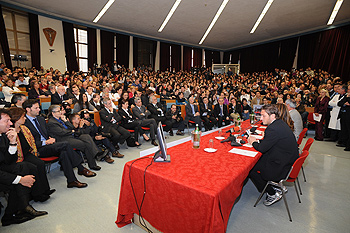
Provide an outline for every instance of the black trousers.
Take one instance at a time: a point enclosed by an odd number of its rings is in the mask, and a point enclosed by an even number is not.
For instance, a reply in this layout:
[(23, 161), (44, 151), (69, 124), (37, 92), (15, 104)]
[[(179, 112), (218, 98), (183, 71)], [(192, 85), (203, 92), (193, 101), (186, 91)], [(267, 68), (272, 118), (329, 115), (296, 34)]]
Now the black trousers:
[(197, 124), (198, 124), (200, 131), (202, 128), (202, 122), (200, 116), (196, 116), (194, 117), (190, 117), (184, 120), (187, 120), (187, 122), (190, 121), (194, 121), (196, 125)]
[(48, 157), (55, 156), (59, 157), (59, 160), (68, 183), (71, 182), (76, 181), (77, 179), (73, 171), (73, 168), (79, 166), (83, 162), (81, 156), (76, 153), (73, 149), (68, 142), (56, 142), (56, 143), (48, 145), (38, 148), (39, 153), (39, 157)]
[(43, 193), (50, 190), (50, 188), (48, 180), (46, 175), (45, 164), (41, 159), (32, 154), (28, 154), (24, 155), (24, 161), (27, 162), (28, 162), (36, 166), (37, 170), (37, 175), (35, 183), (39, 186), (41, 191), (39, 192)]
[(122, 123), (122, 127), (126, 128), (124, 129), (134, 130), (134, 136), (136, 141), (138, 141), (139, 136), (145, 132), (141, 129), (141, 121), (134, 121), (129, 123), (123, 124)]
[[(9, 190), (9, 195), (7, 207), (5, 211), (5, 215), (11, 216), (18, 211), (23, 209), (28, 206), (31, 198), (31, 195), (36, 196), (42, 194), (38, 188), (38, 186), (35, 182), (31, 189), (20, 184), (10, 185), (11, 186), (6, 186)], [(15, 164), (2, 166), (1, 170), (14, 174), (22, 176), (31, 175), (37, 177), (37, 169), (35, 165), (28, 162), (23, 161)]]
[(185, 127), (184, 121), (183, 120), (177, 121), (173, 119), (172, 122), (172, 126), (173, 128), (177, 128), (178, 131), (184, 131)]
[(225, 118), (227, 117), (222, 116), (218, 116), (218, 121), (217, 119), (218, 126), (220, 129), (223, 125), (224, 122), (225, 125), (226, 126), (230, 124), (230, 121)]
[(215, 117), (211, 116), (209, 117), (205, 116), (200, 118), (204, 121), (204, 127), (207, 129), (212, 129), (214, 126), (215, 125), (217, 124), (217, 119), (216, 121)]
[(142, 120), (141, 121), (141, 127), (146, 127), (150, 128), (150, 134), (151, 140), (155, 140), (155, 136), (156, 132), (157, 124), (155, 120), (156, 119), (144, 119)]
[[(252, 181), (256, 187), (259, 192), (261, 193), (266, 185), (268, 181), (263, 179), (261, 174), (259, 166), (260, 168), (259, 160), (258, 162), (249, 173), (249, 177)], [(271, 195), (273, 195), (275, 194), (275, 190), (269, 185), (266, 190), (267, 193)], [(278, 180), (277, 182), (279, 182)]]
[(112, 138), (111, 139), (113, 144), (116, 145), (119, 143), (121, 144), (125, 142), (125, 140), (131, 136), (130, 132), (128, 131), (124, 128), (121, 126), (117, 125), (113, 127), (111, 127), (106, 131), (109, 132), (112, 136)]
[(340, 119), (341, 128), (339, 141), (338, 142), (339, 144), (343, 144), (347, 147), (346, 148), (350, 149), (350, 113), (342, 113), (342, 115)]

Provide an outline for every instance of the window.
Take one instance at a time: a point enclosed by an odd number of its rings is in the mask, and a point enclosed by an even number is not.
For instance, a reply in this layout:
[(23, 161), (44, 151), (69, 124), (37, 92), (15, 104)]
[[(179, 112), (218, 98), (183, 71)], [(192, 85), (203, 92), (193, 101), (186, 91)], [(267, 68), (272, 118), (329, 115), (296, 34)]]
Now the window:
[[(29, 67), (32, 65), (31, 60), (30, 38), (29, 21), (27, 13), (7, 8), (3, 8), (3, 16), (5, 23), (5, 25), (8, 41), (12, 63), (12, 66)], [(18, 59), (18, 55), (23, 55), (22, 59)]]
[(192, 48), (191, 53), (191, 67), (193, 67), (194, 61), (194, 51)]
[(205, 54), (206, 54), (204, 50), (203, 55), (203, 65), (205, 69), (206, 67), (206, 58)]
[(74, 30), (75, 47), (76, 51), (77, 59), (79, 67), (79, 70), (84, 72), (88, 72), (88, 43), (87, 30), (85, 29), (75, 27)]
[(114, 59), (116, 62), (117, 58), (117, 37), (118, 36), (114, 35)]
[(232, 54), (230, 54), (229, 60), (229, 64), (231, 64), (232, 60)]
[(172, 70), (172, 64), (171, 66), (172, 62), (172, 46), (171, 45), (169, 46), (170, 52), (170, 56), (169, 60), (170, 66), (169, 65), (170, 69), (169, 71), (171, 72)]

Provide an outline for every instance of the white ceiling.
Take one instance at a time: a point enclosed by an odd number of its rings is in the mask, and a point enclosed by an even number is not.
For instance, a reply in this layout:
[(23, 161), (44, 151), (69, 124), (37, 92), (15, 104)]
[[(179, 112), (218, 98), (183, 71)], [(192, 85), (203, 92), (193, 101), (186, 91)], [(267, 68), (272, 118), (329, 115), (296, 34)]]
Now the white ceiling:
[[(96, 25), (92, 21), (103, 7), (108, 0), (22, 0), (3, 0), (2, 2), (37, 12), (85, 24), (155, 39), (213, 49), (224, 50), (260, 43), (303, 33), (327, 28), (327, 22), (337, 0), (275, 0), (254, 34), (250, 34), (250, 31), (268, 0), (230, 0), (215, 25), (202, 45), (198, 44), (223, 0), (182, 0), (163, 32), (158, 33), (159, 28), (172, 6), (175, 0), (116, 0), (106, 13)], [(350, 1), (345, 0), (333, 24), (338, 25), (350, 22)]]

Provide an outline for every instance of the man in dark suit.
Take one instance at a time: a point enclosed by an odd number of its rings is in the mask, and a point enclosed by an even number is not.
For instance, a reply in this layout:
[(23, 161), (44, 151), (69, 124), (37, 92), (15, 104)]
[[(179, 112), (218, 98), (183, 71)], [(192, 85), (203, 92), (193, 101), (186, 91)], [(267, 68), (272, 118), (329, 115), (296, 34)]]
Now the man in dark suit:
[(26, 117), (25, 126), (27, 126), (31, 132), (35, 140), (35, 143), (39, 153), (39, 157), (45, 157), (58, 156), (61, 165), (65, 175), (67, 179), (67, 188), (75, 187), (82, 188), (87, 186), (87, 184), (79, 182), (73, 172), (73, 167), (78, 167), (78, 174), (88, 177), (94, 176), (94, 173), (83, 167), (81, 164), (83, 162), (81, 157), (77, 154), (67, 142), (57, 142), (56, 139), (49, 136), (48, 131), (47, 125), (45, 119), (41, 116), (39, 116), (40, 110), (39, 103), (35, 100), (28, 100), (23, 103), (23, 108), (27, 111)]
[(67, 103), (72, 104), (72, 101), (65, 92), (65, 87), (61, 85), (57, 87), (57, 92), (52, 95), (51, 96), (51, 104), (54, 105), (60, 105), (64, 102), (69, 102)]
[(101, 109), (100, 113), (100, 117), (101, 123), (104, 128), (106, 131), (106, 133), (110, 133), (112, 136), (111, 140), (116, 148), (119, 149), (118, 143), (122, 144), (124, 143), (126, 139), (130, 138), (131, 136), (130, 132), (124, 128), (120, 125), (121, 118), (117, 111), (112, 107), (112, 100), (107, 97), (103, 99), (104, 106), (105, 107)]
[[(61, 110), (61, 106), (57, 105), (51, 105), (49, 109), (49, 113), (51, 116), (48, 121), (47, 127), (49, 135), (53, 136), (58, 142), (66, 141), (74, 148), (83, 152), (86, 156), (89, 168), (93, 170), (99, 170), (102, 168), (96, 164), (95, 157), (103, 155), (103, 152), (96, 145), (90, 135), (86, 134), (79, 134), (79, 132), (75, 132), (74, 127), (67, 119), (63, 114)], [(93, 175), (97, 175), (94, 172)]]
[(147, 108), (150, 112), (151, 113), (150, 118), (152, 118), (156, 120), (157, 124), (160, 122), (165, 125), (164, 130), (165, 131), (169, 131), (170, 136), (173, 136), (172, 126), (172, 122), (166, 119), (165, 115), (165, 111), (157, 101), (157, 98), (153, 95), (151, 96), (150, 97), (150, 102), (147, 107)]
[(155, 136), (157, 125), (155, 119), (147, 119), (150, 114), (151, 114), (150, 111), (147, 110), (145, 106), (142, 105), (142, 102), (140, 97), (136, 97), (134, 101), (136, 106), (133, 109), (132, 107), (132, 112), (134, 116), (137, 120), (141, 121), (141, 127), (146, 127), (150, 128), (150, 130), (151, 144), (155, 146), (159, 146), (158, 145), (155, 140)]
[(0, 109), (0, 191), (9, 191), (9, 196), (5, 213), (2, 219), (2, 225), (5, 226), (21, 223), (32, 219), (35, 217), (47, 214), (47, 212), (35, 210), (29, 203), (29, 202), (34, 191), (32, 188), (35, 182), (35, 177), (37, 174), (36, 166), (30, 163), (24, 162), (17, 162), (17, 134), (15, 130), (9, 127), (12, 125), (8, 112), (4, 109)]
[(200, 115), (198, 103), (196, 103), (194, 102), (194, 98), (192, 95), (188, 100), (189, 102), (185, 107), (186, 114), (184, 123), (187, 124), (188, 124), (189, 121), (194, 121), (195, 123), (195, 124), (199, 126), (199, 129), (202, 129), (202, 127)]
[(337, 146), (340, 147), (345, 147), (344, 151), (350, 151), (350, 100), (350, 84), (348, 87), (344, 85), (341, 89), (341, 93), (345, 93), (338, 98), (342, 100), (340, 100), (337, 105), (341, 107), (338, 118), (340, 118), (340, 124), (341, 128), (339, 140)]
[(172, 123), (172, 127), (177, 129), (176, 135), (184, 136), (182, 135), (184, 135), (184, 131), (183, 133), (185, 126), (184, 121), (175, 104), (172, 104), (170, 110), (166, 112), (166, 116), (167, 120), (171, 121)]
[[(248, 142), (258, 151), (262, 153), (262, 156), (254, 167), (250, 172), (249, 176), (257, 188), (259, 192), (262, 192), (268, 180), (277, 182), (286, 177), (293, 164), (299, 156), (298, 147), (293, 132), (283, 120), (279, 119), (278, 110), (276, 105), (263, 105), (261, 113), (261, 119), (264, 124), (268, 126), (265, 131), (264, 139), (258, 142), (254, 136), (248, 137)], [(266, 190), (267, 194), (264, 204), (268, 206), (271, 205), (281, 199), (282, 195), (282, 191), (274, 187), (268, 186)]]
[(218, 100), (218, 104), (215, 105), (214, 110), (214, 115), (218, 123), (218, 126), (219, 128), (223, 126), (223, 124), (224, 122), (226, 127), (229, 123), (230, 123), (229, 118), (228, 110), (226, 105), (224, 103), (224, 98), (220, 97)]
[(200, 104), (200, 108), (201, 118), (204, 122), (204, 126), (206, 130), (211, 130), (217, 122), (215, 118), (212, 110), (212, 106), (209, 103), (208, 97), (204, 97), (203, 99), (203, 103)]

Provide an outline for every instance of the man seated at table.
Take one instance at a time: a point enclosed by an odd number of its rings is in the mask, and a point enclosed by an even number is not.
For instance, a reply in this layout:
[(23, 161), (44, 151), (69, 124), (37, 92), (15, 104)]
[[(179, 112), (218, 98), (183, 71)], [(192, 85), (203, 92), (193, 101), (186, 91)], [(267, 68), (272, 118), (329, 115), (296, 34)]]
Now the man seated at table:
[[(262, 156), (254, 167), (250, 172), (249, 176), (260, 193), (263, 190), (268, 181), (278, 182), (286, 177), (296, 159), (299, 157), (298, 148), (293, 132), (283, 120), (279, 119), (277, 105), (268, 105), (262, 106), (261, 119), (264, 125), (268, 125), (265, 131), (263, 140), (259, 141), (253, 136), (248, 137), (248, 142), (258, 151), (262, 153)], [(280, 200), (282, 197), (282, 191), (275, 187), (269, 185), (266, 190), (267, 194), (264, 205), (269, 206)], [(285, 192), (288, 190), (284, 187)]]
[(229, 116), (228, 112), (227, 105), (224, 104), (224, 99), (223, 97), (219, 97), (218, 102), (219, 103), (215, 105), (214, 110), (214, 115), (218, 123), (218, 127), (221, 128), (223, 125), (224, 122), (225, 126), (229, 125), (230, 121), (229, 120)]
[(177, 109), (176, 105), (174, 104), (172, 104), (170, 110), (166, 112), (166, 116), (167, 120), (168, 120), (172, 122), (172, 126), (173, 128), (177, 128), (177, 132), (176, 135), (180, 135), (182, 136), (184, 135), (184, 131), (183, 133), (185, 127), (183, 117), (182, 119), (181, 115)]
[(194, 121), (196, 125), (198, 125), (200, 130), (201, 128), (202, 130), (202, 125), (201, 121), (199, 108), (198, 103), (195, 103), (194, 101), (194, 97), (192, 96), (187, 100), (189, 101), (187, 105), (185, 107), (186, 114), (185, 119), (185, 124), (188, 124), (189, 121)]

